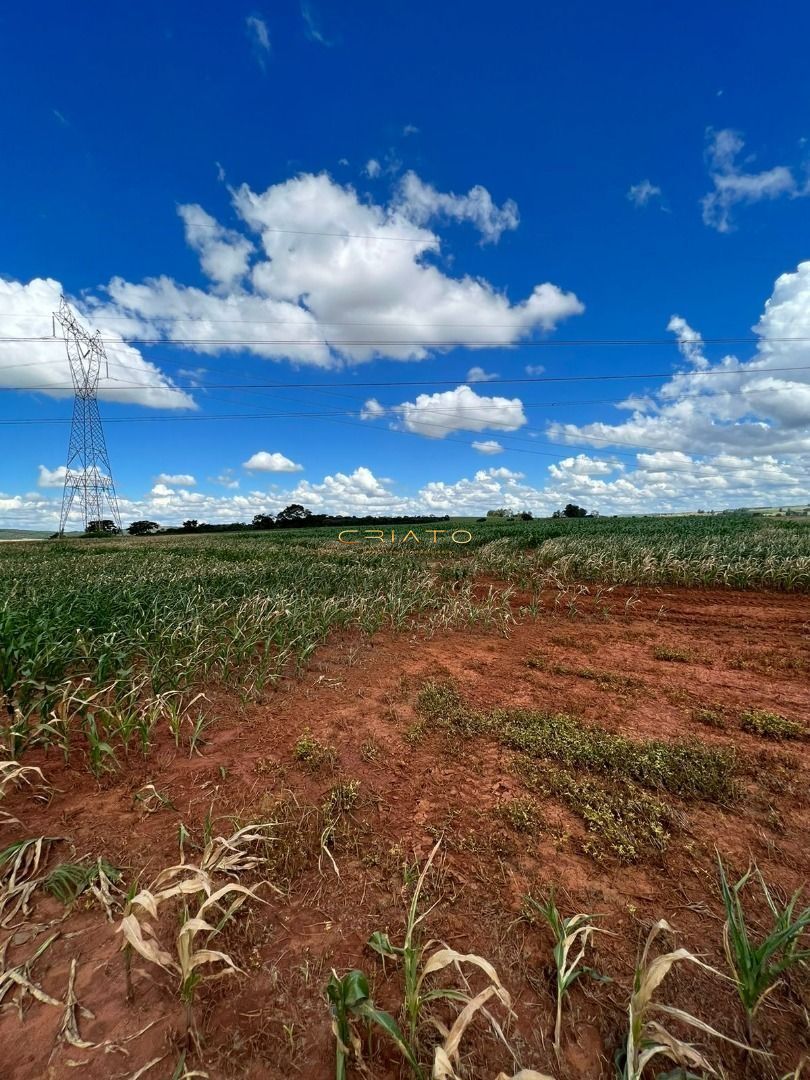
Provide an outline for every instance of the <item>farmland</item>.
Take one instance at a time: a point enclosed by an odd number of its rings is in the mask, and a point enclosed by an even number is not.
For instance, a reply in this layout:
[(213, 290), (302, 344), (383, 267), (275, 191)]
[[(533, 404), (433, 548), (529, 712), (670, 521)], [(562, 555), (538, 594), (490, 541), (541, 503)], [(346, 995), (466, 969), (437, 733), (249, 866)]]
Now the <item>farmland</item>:
[[(71, 1075), (77, 1061), (87, 1076), (309, 1076), (360, 1075), (358, 1047), (372, 1076), (510, 1077), (522, 1068), (555, 1077), (652, 1076), (680, 1063), (697, 1075), (796, 1077), (808, 1045), (807, 892), (786, 908), (808, 878), (810, 658), (810, 523), (729, 515), (716, 517), (436, 523), (470, 531), (470, 543), (430, 542), (430, 527), (398, 528), (383, 542), (339, 543), (334, 529), (4, 545), (0, 552), (0, 675), (3, 715), (0, 994), (0, 1040), (14, 1051), (8, 1076)], [(746, 938), (732, 918), (737, 895), (756, 943), (780, 921), (793, 925), (755, 987), (741, 975)], [(653, 1001), (684, 1013), (655, 1012), (632, 995), (655, 956), (681, 948)], [(564, 918), (579, 935), (570, 956), (554, 950)], [(662, 1050), (645, 1072), (638, 1041)], [(732, 890), (752, 861), (763, 874)]]

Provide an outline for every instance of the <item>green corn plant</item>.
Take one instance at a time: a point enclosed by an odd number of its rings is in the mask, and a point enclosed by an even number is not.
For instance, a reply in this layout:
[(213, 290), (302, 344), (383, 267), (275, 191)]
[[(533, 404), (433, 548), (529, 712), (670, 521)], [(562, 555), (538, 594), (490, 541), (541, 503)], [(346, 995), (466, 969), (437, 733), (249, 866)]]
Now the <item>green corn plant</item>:
[[(551, 929), (554, 940), (553, 954), (556, 971), (556, 1013), (554, 1033), (554, 1047), (558, 1057), (561, 1050), (561, 1029), (563, 1004), (572, 985), (583, 974), (589, 974), (598, 978), (604, 978), (589, 967), (580, 965), (594, 932), (607, 932), (593, 925), (596, 915), (582, 913), (563, 918), (556, 904), (552, 890), (545, 901), (540, 902), (528, 895), (525, 900), (529, 907), (542, 915)], [(571, 955), (576, 949), (576, 956)]]
[(616, 1057), (618, 1076), (623, 1080), (640, 1080), (648, 1063), (657, 1057), (665, 1057), (676, 1064), (682, 1077), (691, 1077), (690, 1069), (699, 1069), (712, 1075), (718, 1075), (713, 1066), (695, 1046), (678, 1038), (652, 1017), (656, 1013), (671, 1017), (706, 1034), (719, 1038), (749, 1052), (752, 1048), (726, 1036), (696, 1017), (678, 1008), (655, 1001), (653, 995), (674, 966), (683, 962), (689, 962), (714, 975), (725, 977), (683, 947), (650, 959), (650, 948), (660, 935), (675, 933), (665, 920), (660, 920), (651, 928), (635, 970), (633, 988), (628, 1011), (628, 1026), (625, 1044)]
[(94, 713), (90, 713), (85, 717), (84, 728), (88, 743), (90, 768), (95, 777), (99, 777), (106, 768), (114, 769), (117, 762), (116, 756), (112, 747), (99, 732)]
[[(407, 1043), (415, 1061), (419, 1059), (419, 1030), (425, 1007), (441, 1001), (457, 1002), (463, 1006), (460, 1015), (465, 1017), (464, 1028), (472, 1017), (490, 998), (495, 997), (511, 1012), (511, 998), (504, 988), (494, 967), (484, 958), (475, 954), (463, 954), (447, 947), (440, 942), (431, 940), (423, 943), (419, 940), (418, 928), (435, 905), (419, 914), (419, 900), (426, 877), (441, 844), (440, 839), (430, 853), (415, 885), (408, 911), (403, 946), (394, 946), (387, 934), (378, 931), (371, 935), (367, 945), (385, 959), (390, 959), (403, 963), (404, 1007)], [(469, 964), (481, 970), (490, 982), (484, 991), (474, 997), (469, 993), (453, 987), (429, 988), (426, 984), (427, 977), (452, 967), (460, 971), (460, 964)], [(495, 1018), (486, 1013), (496, 1033), (505, 1042), (504, 1036)], [(457, 1051), (456, 1042), (449, 1057), (453, 1057)], [(433, 946), (439, 947), (428, 955)]]
[[(118, 882), (121, 877), (121, 872), (101, 857), (94, 862), (82, 861), (60, 863), (51, 870), (43, 882), (44, 888), (67, 907), (71, 906), (83, 892), (95, 886), (94, 893), (100, 897), (102, 888), (109, 890), (109, 885)], [(109, 908), (110, 902), (108, 898), (104, 905)]]
[(332, 1017), (332, 1028), (336, 1044), (335, 1080), (345, 1080), (347, 1063), (353, 1051), (358, 1061), (362, 1061), (362, 1044), (353, 1026), (353, 1020), (362, 1020), (379, 1028), (391, 1039), (410, 1066), (415, 1076), (422, 1078), (423, 1074), (405, 1038), (393, 1017), (376, 1007), (371, 999), (368, 979), (362, 971), (354, 969), (340, 979), (333, 969), (326, 991)]
[[(780, 905), (765, 882), (758, 868), (752, 864), (736, 883), (730, 883), (721, 859), (718, 853), (718, 869), (721, 893), (726, 915), (723, 931), (723, 938), (726, 957), (745, 1012), (747, 1035), (751, 1040), (754, 1016), (766, 997), (775, 990), (785, 972), (810, 958), (810, 948), (800, 948), (801, 937), (810, 929), (810, 906), (796, 914), (795, 910), (801, 890), (796, 891), (785, 906)], [(771, 930), (759, 941), (753, 940), (746, 921), (742, 898), (743, 890), (753, 876), (758, 881), (773, 919)]]

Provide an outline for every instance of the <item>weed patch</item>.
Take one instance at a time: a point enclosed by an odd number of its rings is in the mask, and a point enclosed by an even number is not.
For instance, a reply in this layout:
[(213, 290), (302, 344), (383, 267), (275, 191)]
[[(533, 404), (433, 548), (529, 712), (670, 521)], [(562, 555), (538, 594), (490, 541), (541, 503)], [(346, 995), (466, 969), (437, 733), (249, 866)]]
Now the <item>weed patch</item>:
[(742, 729), (748, 733), (773, 740), (794, 739), (801, 738), (805, 733), (805, 727), (798, 722), (790, 720), (778, 714), (763, 710), (752, 709), (742, 715), (740, 723)]
[(703, 707), (694, 710), (691, 717), (697, 722), (705, 726), (721, 730), (727, 729), (728, 725), (726, 719), (721, 710), (714, 708)]
[(337, 753), (335, 748), (322, 743), (312, 734), (310, 730), (306, 729), (295, 743), (294, 756), (296, 760), (314, 771), (326, 766), (333, 767), (337, 761)]
[(541, 828), (542, 820), (539, 810), (534, 800), (526, 797), (517, 797), (500, 803), (496, 809), (498, 816), (517, 832), (527, 834), (536, 833)]
[(810, 673), (810, 662), (804, 656), (772, 650), (759, 651), (749, 650), (744, 650), (729, 656), (726, 661), (728, 668), (735, 670), (762, 672), (768, 674), (800, 675)]
[(589, 834), (583, 846), (584, 850), (598, 861), (612, 856), (626, 863), (634, 862), (650, 852), (664, 851), (669, 839), (669, 827), (673, 820), (673, 814), (663, 801), (631, 785), (610, 783), (590, 778), (585, 779), (571, 770), (524, 758), (515, 763), (518, 774), (528, 787), (541, 795), (551, 795), (561, 800), (584, 821)]
[(656, 660), (671, 662), (691, 663), (693, 659), (693, 655), (689, 650), (682, 648), (666, 646), (656, 646), (653, 651), (653, 655)]
[(551, 664), (544, 656), (534, 656), (527, 659), (525, 665), (531, 669), (539, 670), (556, 675), (572, 676), (595, 682), (600, 688), (620, 692), (642, 689), (645, 685), (643, 680), (613, 672), (587, 667), (575, 667), (563, 664)]
[(736, 757), (732, 749), (711, 747), (693, 743), (670, 743), (659, 740), (633, 740), (584, 723), (565, 713), (550, 714), (528, 710), (495, 710), (488, 714), (467, 708), (451, 683), (427, 683), (418, 700), (419, 711), (427, 722), (468, 735), (488, 733), (507, 747), (536, 758), (550, 758), (564, 765), (603, 774), (683, 797), (727, 801), (735, 795)]

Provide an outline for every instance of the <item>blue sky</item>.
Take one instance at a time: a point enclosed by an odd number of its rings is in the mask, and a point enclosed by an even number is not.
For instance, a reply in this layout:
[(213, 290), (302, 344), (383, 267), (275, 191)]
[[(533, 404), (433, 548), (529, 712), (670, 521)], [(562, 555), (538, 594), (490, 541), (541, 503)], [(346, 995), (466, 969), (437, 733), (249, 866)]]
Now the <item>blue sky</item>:
[[(807, 4), (788, 2), (769, 15), (750, 3), (567, 6), (444, 4), (166, 4), (5, 7), (0, 16), (0, 82), (4, 135), (0, 172), (0, 339), (48, 336), (60, 290), (108, 342), (111, 378), (99, 390), (123, 518), (234, 520), (300, 500), (315, 509), (355, 512), (477, 512), (502, 504), (546, 513), (571, 497), (605, 513), (802, 502), (810, 498), (810, 85), (806, 72)], [(59, 341), (0, 341), (0, 525), (52, 527), (60, 498), (69, 427), (53, 422), (70, 416), (69, 374)]]

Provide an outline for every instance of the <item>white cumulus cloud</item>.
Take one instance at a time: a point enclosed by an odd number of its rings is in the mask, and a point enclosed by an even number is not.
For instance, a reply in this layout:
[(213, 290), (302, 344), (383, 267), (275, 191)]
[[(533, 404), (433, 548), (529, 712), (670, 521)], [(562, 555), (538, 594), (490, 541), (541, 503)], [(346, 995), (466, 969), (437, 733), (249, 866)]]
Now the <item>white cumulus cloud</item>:
[(469, 385), (463, 384), (452, 390), (430, 394), (419, 394), (414, 402), (405, 402), (392, 408), (399, 415), (403, 429), (431, 438), (439, 439), (454, 431), (465, 430), (478, 432), (487, 429), (506, 431), (513, 431), (528, 423), (520, 399), (478, 395)]
[(37, 486), (41, 488), (63, 488), (67, 471), (66, 466), (62, 465), (54, 469), (49, 469), (43, 465), (38, 465), (38, 473)]
[(504, 231), (517, 229), (519, 222), (518, 205), (511, 199), (507, 199), (500, 208), (494, 202), (488, 190), (480, 185), (474, 185), (466, 195), (440, 192), (432, 185), (420, 179), (414, 171), (408, 171), (399, 184), (398, 205), (402, 213), (417, 224), (424, 225), (435, 219), (445, 219), (470, 222), (481, 234), (483, 241), (493, 243), (498, 241)]
[[(5, 341), (0, 349), (0, 386), (39, 390), (53, 397), (73, 397), (72, 377), (59, 327), (56, 323), (57, 338), (53, 337), (52, 313), (58, 309), (63, 287), (57, 280), (38, 277), (26, 283), (0, 277), (0, 309), (4, 313), (3, 336), (10, 338), (38, 338), (33, 341)], [(104, 337), (108, 363), (101, 368), (98, 395), (100, 399), (163, 409), (196, 409), (195, 401), (184, 391), (175, 388), (172, 380), (155, 365), (144, 358), (138, 350), (124, 341), (116, 328), (104, 327)], [(72, 301), (71, 307), (80, 325), (92, 332), (95, 326), (88, 303)]]
[[(454, 346), (461, 339), (470, 348), (509, 346), (557, 326), (559, 322), (585, 310), (577, 296), (549, 282), (536, 285), (526, 298), (512, 303), (501, 290), (480, 277), (451, 277), (426, 257), (440, 251), (440, 237), (424, 223), (436, 214), (413, 193), (435, 190), (412, 182), (410, 203), (399, 191), (387, 205), (360, 198), (355, 190), (323, 174), (302, 174), (257, 193), (245, 184), (232, 191), (232, 203), (242, 229), (225, 229), (197, 205), (180, 207), (187, 233), (211, 285), (205, 288), (183, 284), (163, 275), (136, 284), (114, 276), (100, 295), (88, 300), (95, 320), (104, 328), (106, 319), (124, 336), (166, 339), (203, 355), (242, 350), (270, 359), (327, 367), (376, 359), (419, 360)], [(483, 196), (476, 196), (464, 212), (491, 238), (514, 219), (507, 206), (490, 208)], [(442, 218), (450, 216), (450, 204), (440, 200)], [(193, 223), (213, 226), (205, 229), (188, 228)], [(211, 233), (207, 240), (191, 233)]]
[(474, 383), (491, 381), (499, 378), (498, 373), (489, 373), (480, 366), (473, 366), (468, 370), (466, 378), (468, 382)]
[[(555, 438), (570, 444), (591, 442), (597, 451), (613, 446), (682, 453), (691, 456), (732, 454), (745, 462), (760, 455), (810, 455), (810, 367), (807, 362), (807, 341), (810, 337), (810, 260), (778, 278), (755, 330), (759, 340), (754, 355), (746, 361), (730, 354), (715, 362), (708, 361), (702, 337), (682, 316), (673, 316), (667, 327), (675, 334), (680, 351), (690, 368), (676, 373), (660, 387), (632, 397), (620, 405), (630, 416), (618, 423), (599, 421), (583, 425), (552, 423), (547, 430)], [(792, 482), (794, 468), (783, 470), (770, 463), (764, 474), (755, 462), (751, 464), (752, 476)]]
[(178, 487), (192, 487), (196, 485), (196, 480), (194, 476), (190, 474), (169, 474), (164, 472), (155, 477), (155, 482), (158, 483)]
[(262, 450), (253, 454), (248, 460), (243, 463), (243, 468), (250, 471), (275, 472), (297, 472), (303, 470), (303, 466), (294, 462), (279, 452), (269, 452)]
[(371, 398), (366, 400), (360, 411), (360, 420), (371, 420), (378, 419), (386, 414), (387, 410), (381, 403), (374, 398)]
[(504, 452), (503, 446), (496, 440), (488, 440), (478, 441), (474, 440), (471, 444), (473, 449), (485, 455), (494, 455)]

